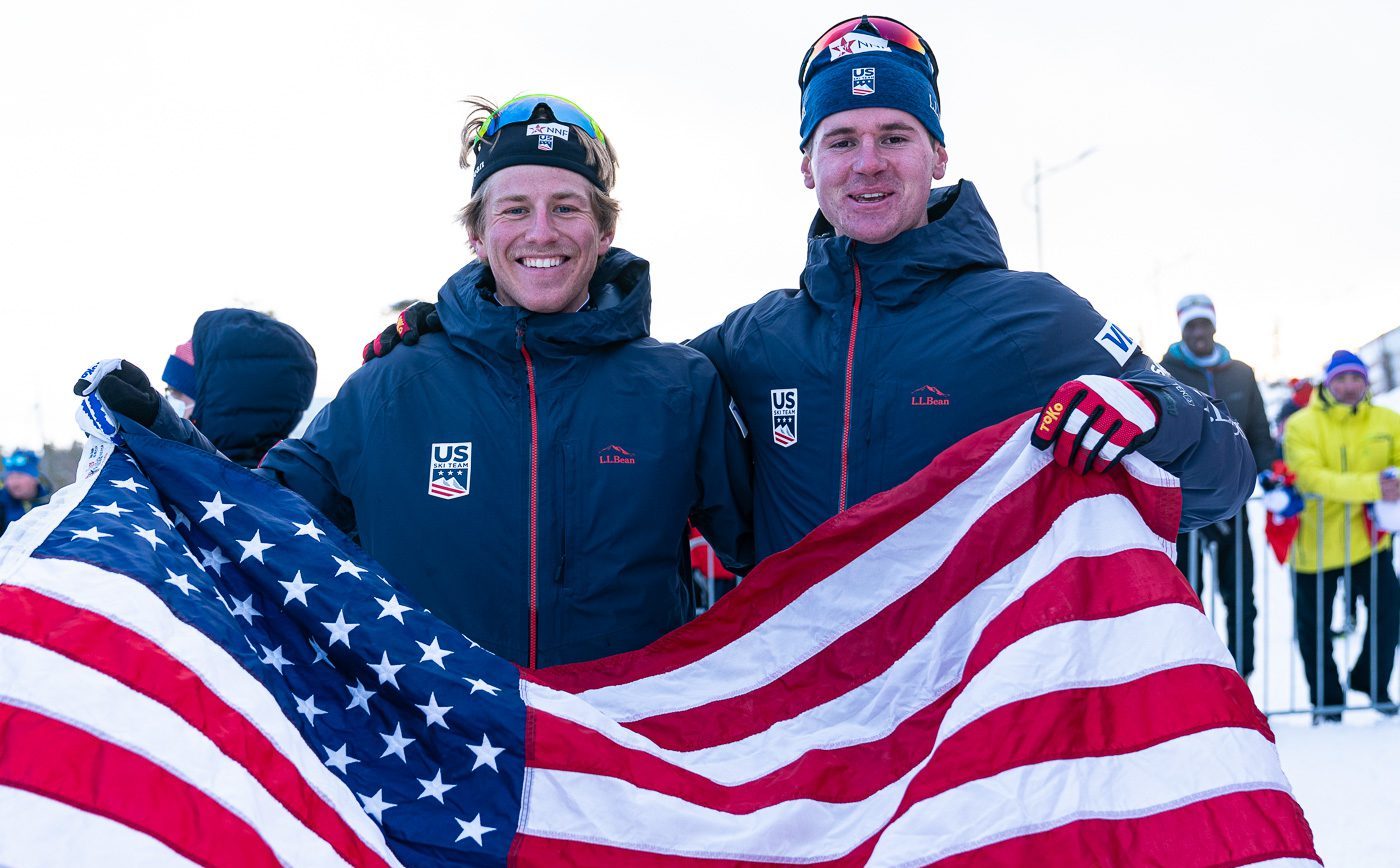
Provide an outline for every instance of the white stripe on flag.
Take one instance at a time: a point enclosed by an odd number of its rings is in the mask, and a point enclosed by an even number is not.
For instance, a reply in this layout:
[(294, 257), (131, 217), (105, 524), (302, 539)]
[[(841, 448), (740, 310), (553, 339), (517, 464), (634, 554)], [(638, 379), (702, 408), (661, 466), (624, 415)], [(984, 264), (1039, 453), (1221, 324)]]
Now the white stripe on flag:
[(740, 814), (705, 807), (614, 778), (566, 771), (530, 769), (526, 785), (529, 801), (521, 815), (520, 832), (567, 840), (605, 843), (652, 853), (796, 863), (837, 859), (879, 831), (895, 813), (911, 779), (926, 765), (927, 759), (898, 780), (857, 803), (832, 803), (800, 798)]
[(1006, 704), (1069, 689), (1115, 685), (1170, 668), (1195, 664), (1209, 664), (1232, 670), (1235, 664), (1208, 619), (1191, 606), (1171, 603), (1105, 619), (1059, 623), (1035, 632), (1008, 646), (969, 682), (965, 690), (954, 700), (940, 728), (937, 744), (941, 744), (970, 722)]
[[(961, 679), (968, 654), (987, 624), (1063, 561), (1075, 557), (1098, 556), (1131, 549), (1162, 550), (1167, 543), (1148, 528), (1128, 501), (1116, 494), (1079, 501), (1062, 512), (1040, 544), (985, 581), (955, 605), (911, 649), (882, 674), (836, 698), (739, 741), (683, 752), (664, 749), (621, 725), (576, 696), (522, 680), (521, 694), (528, 705), (595, 730), (619, 745), (639, 750), (725, 785), (745, 783), (782, 768), (809, 751), (871, 742), (886, 736), (901, 723), (936, 700)], [(852, 573), (856, 589), (879, 586), (868, 574)], [(1174, 654), (1166, 654), (1155, 664), (1161, 669), (1178, 661)], [(685, 691), (689, 682), (679, 682), (674, 687)], [(851, 567), (860, 571), (863, 559)]]
[(195, 865), (159, 841), (120, 823), (33, 793), (0, 785), (0, 818), (4, 818), (4, 834), (0, 836), (0, 865), (27, 868), (73, 868), (77, 866), (103, 866), (107, 868), (180, 868)]
[(1121, 413), (1126, 420), (1145, 432), (1156, 424), (1156, 415), (1146, 400), (1135, 393), (1133, 389), (1119, 379), (1098, 375), (1084, 375), (1078, 379), (1095, 389), (1104, 400)]
[[(246, 768), (226, 756), (202, 733), (165, 706), (133, 690), (114, 679), (50, 650), (0, 633), (0, 700), (55, 718), (143, 756), (202, 791), (253, 827), (284, 864), (348, 865), (323, 838), (313, 833), (267, 792)], [(44, 677), (19, 677), (20, 673), (44, 673)]]
[(1272, 742), (1254, 730), (1224, 727), (1191, 734), (1137, 752), (1113, 756), (1051, 761), (1014, 769), (946, 791), (910, 807), (882, 835), (867, 865), (876, 866), (922, 865), (1022, 835), (1048, 830), (1077, 820), (1101, 818), (1118, 820), (1142, 817), (1229, 793), (1263, 789), (1290, 791)]
[(380, 828), (365, 813), (352, 792), (314, 753), (263, 686), (206, 635), (175, 617), (158, 597), (136, 581), (85, 563), (56, 559), (30, 560), (8, 584), (26, 587), (63, 602), (90, 610), (147, 638), (198, 675), (205, 686), (254, 724), (295, 767), (308, 785), (330, 805), (365, 844), (392, 865), (400, 864), (386, 845)]

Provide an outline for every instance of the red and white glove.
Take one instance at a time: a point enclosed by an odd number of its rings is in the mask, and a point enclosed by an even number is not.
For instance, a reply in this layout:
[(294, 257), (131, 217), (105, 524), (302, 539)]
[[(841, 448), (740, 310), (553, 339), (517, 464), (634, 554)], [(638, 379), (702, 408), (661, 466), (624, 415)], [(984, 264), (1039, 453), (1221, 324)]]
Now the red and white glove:
[(1053, 456), (1056, 463), (1084, 474), (1091, 470), (1105, 472), (1151, 439), (1156, 431), (1159, 411), (1150, 399), (1131, 384), (1113, 378), (1097, 375), (1084, 375), (1061, 386), (1045, 405), (1032, 433), (1032, 444), (1041, 451), (1053, 447)]

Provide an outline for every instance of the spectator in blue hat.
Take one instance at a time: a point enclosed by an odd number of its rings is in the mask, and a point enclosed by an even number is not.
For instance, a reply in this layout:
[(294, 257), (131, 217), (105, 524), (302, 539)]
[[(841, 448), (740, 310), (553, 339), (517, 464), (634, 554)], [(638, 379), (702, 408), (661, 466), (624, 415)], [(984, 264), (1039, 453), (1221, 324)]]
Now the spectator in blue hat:
[(1397, 709), (1389, 689), (1400, 631), (1400, 594), (1390, 536), (1375, 526), (1371, 504), (1400, 502), (1400, 481), (1392, 472), (1400, 462), (1400, 414), (1370, 402), (1369, 367), (1351, 351), (1337, 350), (1327, 364), (1323, 381), (1308, 405), (1291, 417), (1284, 431), (1283, 456), (1296, 477), (1297, 491), (1315, 497), (1307, 501), (1294, 544), (1294, 595), (1296, 635), (1313, 703), (1315, 723), (1340, 721), (1346, 697), (1329, 638), (1335, 599), (1341, 583), (1368, 608), (1367, 628), (1345, 686), (1366, 694), (1383, 713), (1394, 715)]
[(0, 533), (12, 522), (20, 518), (34, 507), (49, 502), (50, 488), (40, 471), (40, 456), (31, 450), (17, 449), (4, 459), (4, 484), (0, 496)]

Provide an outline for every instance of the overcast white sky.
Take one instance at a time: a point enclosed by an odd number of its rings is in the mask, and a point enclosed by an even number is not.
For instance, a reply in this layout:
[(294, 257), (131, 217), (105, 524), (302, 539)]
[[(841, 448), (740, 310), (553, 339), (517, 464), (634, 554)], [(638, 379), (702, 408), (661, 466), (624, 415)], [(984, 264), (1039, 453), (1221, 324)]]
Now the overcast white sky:
[[(333, 394), (397, 298), (428, 297), (470, 256), (453, 215), (467, 197), (468, 176), (456, 167), (462, 97), (548, 90), (572, 97), (597, 117), (623, 157), (617, 194), (625, 207), (616, 243), (653, 261), (654, 335), (687, 338), (768, 289), (796, 284), (815, 200), (798, 175), (796, 67), (807, 44), (830, 24), (861, 11), (893, 15), (923, 32), (939, 57), (951, 177), (975, 180), (997, 221), (1013, 268), (1036, 269), (1035, 224), (1028, 185), (1037, 159), (1050, 168), (1094, 147), (1095, 154), (1043, 182), (1044, 266), (1160, 354), (1175, 337), (1174, 300), (1196, 290), (1216, 298), (1222, 343), (1265, 375), (1311, 374), (1335, 347), (1359, 345), (1400, 323), (1400, 177), (1396, 107), (1400, 4), (1380, 2), (927, 2), (761, 4), (289, 0), (0, 3), (0, 275), (6, 336), (0, 343), (0, 447), (73, 439), (71, 381), (92, 359), (125, 355), (156, 376), (202, 310), (233, 305), (272, 310), (313, 342), (321, 363), (318, 394)], [(995, 347), (971, 364), (996, 365)]]

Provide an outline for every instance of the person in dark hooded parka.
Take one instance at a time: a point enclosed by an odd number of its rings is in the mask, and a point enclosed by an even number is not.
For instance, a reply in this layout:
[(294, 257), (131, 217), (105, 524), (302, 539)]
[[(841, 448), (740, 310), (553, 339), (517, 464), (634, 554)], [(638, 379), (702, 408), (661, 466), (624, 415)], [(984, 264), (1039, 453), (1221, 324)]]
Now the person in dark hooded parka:
[(271, 448), (295, 428), (312, 399), (318, 373), (314, 349), (296, 329), (265, 314), (250, 310), (233, 308), (207, 311), (197, 319), (191, 340), (177, 348), (168, 361), (163, 377), (173, 404), (227, 457), (245, 467), (256, 467)]

